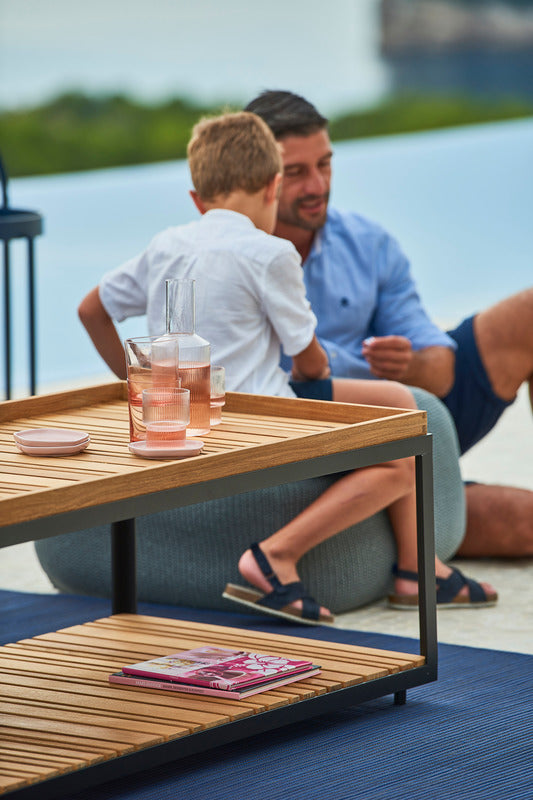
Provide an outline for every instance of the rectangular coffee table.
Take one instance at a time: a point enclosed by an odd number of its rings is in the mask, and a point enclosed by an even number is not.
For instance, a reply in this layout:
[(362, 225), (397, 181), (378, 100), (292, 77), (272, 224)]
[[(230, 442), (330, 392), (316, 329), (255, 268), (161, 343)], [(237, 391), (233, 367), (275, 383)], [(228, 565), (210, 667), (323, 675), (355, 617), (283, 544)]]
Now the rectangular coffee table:
[[(227, 393), (222, 424), (205, 437), (201, 455), (178, 461), (152, 461), (133, 456), (127, 448), (129, 433), (125, 383), (116, 383), (0, 404), (0, 546), (4, 546), (78, 530), (100, 523), (112, 523), (112, 616), (0, 647), (0, 691), (3, 698), (0, 722), (0, 793), (21, 798), (50, 799), (217, 745), (390, 693), (398, 704), (405, 701), (406, 689), (437, 679), (437, 654), (434, 567), (431, 436), (426, 433), (426, 412)], [(343, 471), (412, 455), (416, 456), (418, 543), (420, 571), (420, 654), (404, 654), (289, 636), (268, 635), (250, 631), (136, 615), (134, 519), (140, 515), (300, 479)], [(107, 674), (130, 662), (206, 643), (312, 658), (323, 667), (322, 675), (241, 701), (232, 701), (108, 685)], [(74, 457), (27, 457), (16, 449), (12, 432), (29, 427), (64, 427), (86, 430), (92, 439), (88, 449)]]

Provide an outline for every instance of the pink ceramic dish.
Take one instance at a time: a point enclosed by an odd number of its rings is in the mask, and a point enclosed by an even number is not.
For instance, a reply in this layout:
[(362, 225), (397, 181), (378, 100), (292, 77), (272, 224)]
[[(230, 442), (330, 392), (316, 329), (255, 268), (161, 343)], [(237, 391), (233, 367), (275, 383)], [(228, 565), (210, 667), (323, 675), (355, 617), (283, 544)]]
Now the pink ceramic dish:
[(80, 444), (72, 445), (45, 446), (41, 447), (34, 447), (17, 442), (15, 443), (20, 451), (27, 455), (36, 456), (52, 456), (73, 455), (81, 452), (86, 449), (90, 441), (89, 436), (87, 439)]
[(25, 446), (32, 447), (42, 447), (76, 446), (89, 442), (89, 436), (87, 432), (77, 430), (57, 428), (37, 428), (18, 431), (13, 434), (16, 442)]
[(147, 446), (146, 441), (130, 442), (129, 447), (130, 451), (136, 455), (146, 458), (157, 459), (178, 459), (197, 455), (201, 450), (204, 445), (203, 440), (192, 438), (181, 441), (175, 447), (171, 448), (167, 446), (163, 447)]

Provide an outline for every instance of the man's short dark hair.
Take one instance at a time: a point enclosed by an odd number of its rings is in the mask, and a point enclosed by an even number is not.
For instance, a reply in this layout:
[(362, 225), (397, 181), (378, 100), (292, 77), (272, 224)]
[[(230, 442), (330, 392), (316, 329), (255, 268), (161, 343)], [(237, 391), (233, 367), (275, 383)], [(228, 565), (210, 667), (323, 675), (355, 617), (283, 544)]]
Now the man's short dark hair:
[(323, 117), (314, 106), (302, 97), (291, 92), (278, 90), (266, 90), (253, 100), (246, 106), (245, 111), (253, 112), (262, 118), (273, 131), (275, 138), (279, 140), (291, 135), (302, 136), (308, 136), (326, 128), (328, 123), (327, 118)]

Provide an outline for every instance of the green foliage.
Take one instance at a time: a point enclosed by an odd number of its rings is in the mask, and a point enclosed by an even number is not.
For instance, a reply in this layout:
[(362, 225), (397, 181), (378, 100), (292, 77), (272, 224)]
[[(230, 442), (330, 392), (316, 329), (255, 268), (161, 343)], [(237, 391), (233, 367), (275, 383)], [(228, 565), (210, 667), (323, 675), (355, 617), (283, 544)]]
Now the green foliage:
[[(145, 105), (122, 95), (95, 97), (72, 91), (60, 96), (45, 105), (31, 109), (0, 112), (0, 153), (9, 176), (49, 174), (178, 159), (184, 158), (192, 127), (203, 114), (216, 113), (222, 109), (202, 107), (186, 100), (177, 98), (158, 105)], [(498, 101), (483, 103), (468, 98), (404, 97), (389, 100), (372, 109), (344, 114), (333, 119), (330, 127), (332, 138), (338, 140), (423, 130), (533, 115), (533, 106), (523, 101)]]
[(143, 105), (121, 95), (101, 97), (90, 97), (80, 93), (67, 93), (43, 106), (34, 109), (10, 111), (0, 114), (0, 152), (10, 176), (57, 173), (184, 158), (193, 124), (209, 110), (183, 100), (173, 100), (157, 106)]
[(467, 97), (424, 96), (406, 95), (396, 97), (374, 108), (365, 111), (348, 113), (332, 120), (330, 126), (331, 137), (335, 140), (349, 139), (420, 131), (533, 116), (533, 104), (520, 100), (497, 100), (484, 102)]

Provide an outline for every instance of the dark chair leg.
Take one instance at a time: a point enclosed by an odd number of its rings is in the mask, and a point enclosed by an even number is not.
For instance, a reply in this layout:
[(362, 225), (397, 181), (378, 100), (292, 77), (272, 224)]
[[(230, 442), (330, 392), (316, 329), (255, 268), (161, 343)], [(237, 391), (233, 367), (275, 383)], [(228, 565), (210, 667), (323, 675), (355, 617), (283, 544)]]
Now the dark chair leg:
[(128, 613), (133, 614), (137, 613), (136, 563), (135, 518), (112, 522), (111, 529), (112, 609), (112, 614)]
[(406, 702), (406, 690), (399, 690), (401, 691), (397, 691), (394, 695), (394, 704), (397, 705), (404, 705)]

